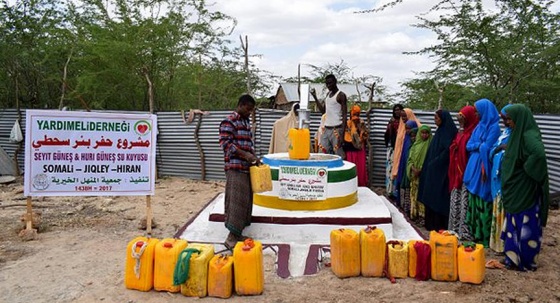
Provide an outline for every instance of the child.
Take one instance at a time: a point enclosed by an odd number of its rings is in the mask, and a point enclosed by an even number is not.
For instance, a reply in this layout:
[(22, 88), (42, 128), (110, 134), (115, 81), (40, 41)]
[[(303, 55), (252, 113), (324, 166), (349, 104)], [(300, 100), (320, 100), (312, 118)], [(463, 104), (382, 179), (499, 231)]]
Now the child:
[(407, 164), (407, 168), (406, 172), (410, 182), (410, 217), (412, 220), (419, 221), (420, 225), (423, 225), (424, 211), (424, 207), (417, 199), (419, 180), (424, 160), (432, 138), (430, 126), (426, 125), (422, 125), (418, 130), (417, 138), (410, 149)]

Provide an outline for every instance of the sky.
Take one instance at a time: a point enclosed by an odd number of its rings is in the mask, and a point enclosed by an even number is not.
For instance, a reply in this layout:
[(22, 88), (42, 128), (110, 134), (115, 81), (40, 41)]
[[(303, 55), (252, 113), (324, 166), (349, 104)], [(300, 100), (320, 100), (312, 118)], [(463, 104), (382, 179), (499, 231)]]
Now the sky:
[[(382, 85), (386, 86), (389, 92), (398, 92), (400, 88), (399, 83), (415, 77), (415, 72), (428, 71), (435, 66), (431, 59), (426, 56), (402, 54), (405, 52), (416, 51), (425, 47), (437, 44), (436, 35), (430, 31), (416, 28), (410, 25), (418, 22), (417, 16), (427, 12), (437, 0), (404, 0), (401, 4), (377, 13), (358, 14), (354, 12), (378, 7), (390, 1), (384, 0), (221, 0), (215, 2), (210, 10), (217, 10), (235, 18), (238, 24), (230, 39), (239, 44), (239, 35), (248, 37), (249, 53), (261, 57), (252, 57), (251, 61), (259, 68), (284, 77), (296, 77), (300, 63), (302, 76), (310, 76), (309, 64), (319, 66), (338, 63), (342, 60), (351, 68), (354, 76), (375, 75), (383, 78)], [(558, 0), (554, 5), (557, 12), (560, 7)]]

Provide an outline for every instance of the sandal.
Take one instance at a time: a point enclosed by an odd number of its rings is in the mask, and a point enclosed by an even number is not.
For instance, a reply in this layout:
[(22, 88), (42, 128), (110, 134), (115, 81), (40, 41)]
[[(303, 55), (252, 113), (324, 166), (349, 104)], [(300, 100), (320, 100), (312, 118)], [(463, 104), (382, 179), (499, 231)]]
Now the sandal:
[(224, 242), (224, 245), (228, 250), (233, 251), (234, 248), (237, 242), (238, 241), (230, 241), (229, 239)]
[(237, 237), (234, 234), (230, 233), (226, 239), (224, 243), (224, 246), (229, 250), (233, 251), (233, 249), (237, 243), (238, 241)]
[(492, 259), (487, 262), (486, 261), (485, 267), (491, 269), (502, 269), (506, 268), (506, 266), (498, 261), (499, 260)]

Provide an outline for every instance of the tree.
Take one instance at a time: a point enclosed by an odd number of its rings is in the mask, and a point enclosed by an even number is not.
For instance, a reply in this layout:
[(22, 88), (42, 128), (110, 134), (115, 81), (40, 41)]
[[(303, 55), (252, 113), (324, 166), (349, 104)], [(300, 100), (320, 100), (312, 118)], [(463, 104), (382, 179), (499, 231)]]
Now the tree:
[(11, 7), (6, 0), (0, 3), (0, 83), (0, 105), (15, 104), (16, 99), (20, 100), (21, 107), (36, 108), (52, 107), (57, 105), (57, 99), (60, 95), (60, 80), (63, 63), (68, 55), (65, 46), (69, 39), (69, 35), (64, 18), (64, 10), (61, 9), (62, 1), (50, 0), (18, 1)]
[[(492, 10), (484, 6), (482, 0), (471, 1), (463, 0), (441, 0), (427, 12), (439, 12), (438, 20), (431, 20), (425, 15), (418, 16), (420, 22), (414, 26), (430, 30), (437, 34), (439, 43), (408, 54), (425, 54), (434, 58), (437, 64), (433, 70), (420, 75), (422, 80), (434, 81), (444, 81), (473, 92), (474, 96), (486, 97), (493, 100), (499, 107), (509, 102), (520, 102), (529, 104), (536, 111), (553, 111), (560, 100), (560, 54), (558, 46), (560, 27), (560, 14), (551, 12), (550, 8), (553, 1), (498, 0), (494, 1), (496, 9)], [(417, 87), (418, 82), (413, 80), (405, 84), (405, 88), (409, 89)], [(380, 9), (385, 9), (404, 1), (392, 1)], [(406, 94), (422, 94), (422, 91), (413, 91)], [(414, 99), (426, 99), (427, 96), (418, 96)]]
[[(0, 10), (0, 105), (7, 107), (14, 106), (16, 98), (21, 99), (22, 107), (58, 108), (60, 104), (73, 108), (131, 110), (148, 110), (150, 98), (154, 100), (155, 110), (167, 110), (191, 108), (220, 109), (233, 107), (239, 95), (244, 91), (245, 79), (240, 48), (233, 47), (225, 37), (231, 33), (236, 24), (234, 19), (220, 12), (211, 11), (204, 0), (90, 0), (72, 1), (50, 0), (31, 0), (19, 1), (12, 5), (2, 0)], [(250, 83), (256, 94), (269, 90), (271, 74), (257, 69), (250, 62), (251, 74)]]

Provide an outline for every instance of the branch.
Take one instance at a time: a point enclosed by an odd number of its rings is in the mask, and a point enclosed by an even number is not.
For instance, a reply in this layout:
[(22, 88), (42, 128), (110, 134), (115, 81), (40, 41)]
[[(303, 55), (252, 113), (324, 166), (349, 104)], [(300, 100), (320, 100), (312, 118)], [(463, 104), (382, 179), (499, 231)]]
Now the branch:
[(64, 66), (63, 73), (62, 85), (61, 89), (62, 91), (60, 100), (59, 105), (59, 110), (62, 110), (64, 106), (64, 99), (65, 95), (66, 87), (65, 83), (67, 82), (67, 69), (72, 56), (72, 52), (74, 51), (71, 51)]

